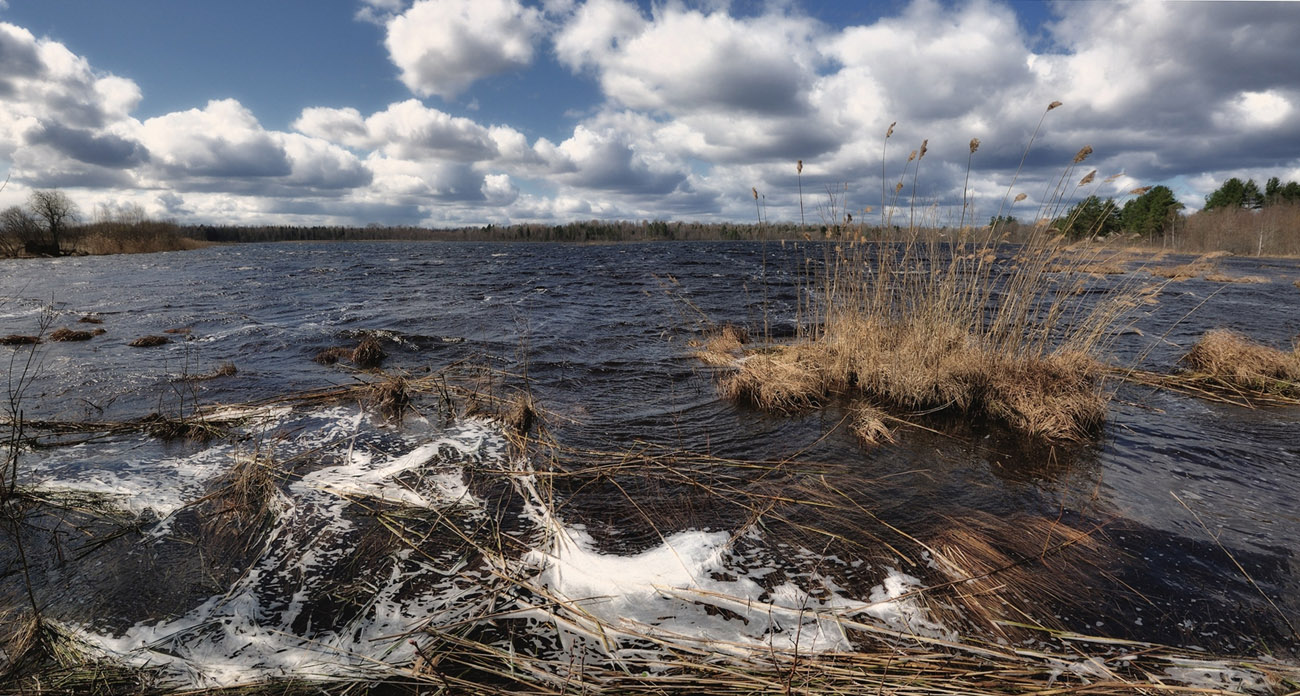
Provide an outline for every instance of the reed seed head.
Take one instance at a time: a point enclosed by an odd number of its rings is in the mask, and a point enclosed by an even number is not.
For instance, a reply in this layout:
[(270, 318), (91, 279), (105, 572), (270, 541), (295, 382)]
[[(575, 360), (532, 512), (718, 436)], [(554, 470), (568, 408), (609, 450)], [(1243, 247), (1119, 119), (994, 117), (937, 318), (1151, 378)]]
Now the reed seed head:
[[(903, 183), (900, 181), (896, 184), (895, 188), (895, 192), (897, 193), (901, 192), (901, 191), (903, 187)], [(908, 161), (911, 161), (910, 157)]]
[(918, 150), (913, 150), (909, 155), (907, 162), (911, 162), (917, 159)]
[(918, 159), (923, 158), (926, 153), (928, 149), (928, 139), (923, 140), (923, 141), (919, 151)]
[(1053, 101), (1047, 106), (1047, 111), (1050, 111), (1061, 106), (1063, 102), (1057, 101)]
[(1014, 198), (1013, 202), (1019, 202), (1027, 198), (1027, 193), (1021, 192)]
[(1123, 176), (1125, 174), (1122, 172), (1118, 172), (1120, 173), (1113, 174), (1104, 179), (1104, 183), (1109, 183), (1114, 181)]
[(758, 200), (758, 193), (756, 189), (756, 187), (752, 187), (751, 189), (753, 196), (756, 201)]
[(801, 159), (797, 161), (797, 174), (801, 174), (803, 168), (803, 164)]
[(1093, 148), (1089, 145), (1085, 145), (1076, 155), (1073, 160), (1073, 163), (1079, 163), (1085, 160), (1093, 152)]
[(1128, 192), (1132, 195), (1141, 195), (1146, 193), (1151, 190), (1152, 186), (1143, 186), (1132, 189), (1132, 190)]
[(891, 123), (887, 130), (887, 131), (885, 136), (887, 140), (891, 136), (897, 123), (896, 121)]
[(1079, 183), (1080, 186), (1085, 186), (1091, 183), (1094, 179), (1098, 171), (1094, 169), (1082, 178)]
[(970, 140), (969, 149), (971, 154), (975, 153), (978, 149), (981, 143), (980, 138), (973, 138)]

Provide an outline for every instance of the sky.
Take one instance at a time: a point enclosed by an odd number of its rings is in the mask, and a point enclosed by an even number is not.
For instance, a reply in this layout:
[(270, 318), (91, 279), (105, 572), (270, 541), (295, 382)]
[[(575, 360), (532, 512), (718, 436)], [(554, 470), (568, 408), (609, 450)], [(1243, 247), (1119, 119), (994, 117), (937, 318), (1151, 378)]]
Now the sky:
[[(1126, 200), (1137, 186), (1167, 184), (1191, 211), (1227, 177), (1300, 180), (1300, 3), (939, 0), (226, 0), (200, 3), (171, 0), (0, 0), (0, 177), (8, 176), (0, 208), (22, 204), (33, 189), (63, 189), (88, 219), (137, 206), (154, 218), (211, 224), (470, 226), (597, 219), (823, 223), (851, 211), (857, 219), (897, 221), (903, 207), (938, 225), (987, 218), (999, 211), (1027, 219), (1093, 194)], [(1093, 151), (1083, 163), (1071, 164), (1084, 145)], [(1076, 183), (1095, 168), (1092, 184)]]

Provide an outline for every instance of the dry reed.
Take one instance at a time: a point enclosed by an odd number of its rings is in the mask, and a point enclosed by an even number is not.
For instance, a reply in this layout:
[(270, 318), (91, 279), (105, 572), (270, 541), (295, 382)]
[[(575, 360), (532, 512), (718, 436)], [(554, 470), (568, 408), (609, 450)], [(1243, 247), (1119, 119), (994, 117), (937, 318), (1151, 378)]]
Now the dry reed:
[(728, 323), (711, 332), (701, 348), (696, 353), (696, 357), (706, 364), (717, 366), (731, 365), (737, 360), (740, 349), (749, 342), (748, 332), (744, 327)]
[(12, 334), (0, 338), (0, 345), (32, 345), (41, 343), (41, 338), (37, 336)]

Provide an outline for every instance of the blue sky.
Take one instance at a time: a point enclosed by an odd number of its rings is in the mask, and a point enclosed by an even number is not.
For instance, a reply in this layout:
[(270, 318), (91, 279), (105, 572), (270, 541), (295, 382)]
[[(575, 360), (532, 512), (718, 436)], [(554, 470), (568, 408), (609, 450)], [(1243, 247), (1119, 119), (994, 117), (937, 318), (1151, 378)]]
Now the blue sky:
[[(969, 194), (981, 218), (995, 212), (1014, 176), (1024, 145), (1047, 104), (1059, 99), (1014, 186), (1029, 197), (1016, 212), (1023, 218), (1047, 210), (1055, 182), (1084, 144), (1095, 152), (1070, 178), (1098, 169), (1097, 184), (1070, 193), (1121, 196), (1137, 185), (1168, 183), (1191, 208), (1227, 176), (1300, 178), (1300, 5), (1289, 3), (1032, 2), (892, 0), (874, 2), (547, 0), (305, 0), (193, 2), (166, 0), (0, 0), (0, 173), (11, 176), (0, 207), (21, 203), (33, 188), (64, 188), (90, 218), (130, 204), (181, 222), (297, 224), (419, 224), (435, 226), (586, 219), (753, 220), (752, 186), (763, 194), (770, 219), (799, 219), (795, 160), (800, 160), (808, 221), (827, 216), (826, 188), (847, 192), (848, 208), (873, 216), (882, 210), (882, 191), (903, 178), (908, 153), (928, 140), (914, 192), (910, 173), (902, 196), (916, 199), (935, 222), (951, 222), (960, 213), (970, 138), (980, 138)], [(881, 177), (883, 135), (891, 122), (899, 123), (885, 150)]]

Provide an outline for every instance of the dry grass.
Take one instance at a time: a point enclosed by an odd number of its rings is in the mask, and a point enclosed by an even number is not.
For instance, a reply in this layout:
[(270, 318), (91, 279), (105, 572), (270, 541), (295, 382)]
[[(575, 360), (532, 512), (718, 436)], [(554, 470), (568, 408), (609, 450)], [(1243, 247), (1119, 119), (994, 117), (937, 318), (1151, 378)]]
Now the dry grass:
[(81, 317), (78, 321), (80, 323), (99, 324), (103, 324), (103, 319), (99, 317), (92, 315), (86, 315)]
[(226, 361), (210, 372), (199, 374), (189, 374), (181, 376), (178, 381), (194, 382), (205, 381), (232, 376), (238, 373), (238, 367), (233, 363)]
[(932, 614), (946, 625), (957, 626), (974, 622), (980, 631), (1016, 642), (1036, 637), (1038, 632), (1026, 629), (1023, 625), (1058, 626), (1051, 615), (1040, 614), (1047, 607), (1084, 607), (1092, 598), (1082, 591), (1076, 577), (1090, 575), (1112, 555), (1095, 531), (1082, 531), (1053, 519), (1026, 515), (1003, 517), (971, 511), (951, 520), (951, 525), (927, 542), (936, 566), (952, 583), (927, 601)]
[(893, 431), (886, 425), (890, 417), (884, 411), (864, 401), (860, 401), (852, 406), (849, 412), (849, 427), (851, 431), (863, 445), (872, 446), (894, 442)]
[(332, 365), (336, 364), (341, 360), (350, 360), (354, 349), (338, 347), (332, 347), (323, 350), (317, 353), (313, 360), (318, 363), (325, 365)]
[(156, 335), (148, 335), (136, 339), (130, 342), (127, 346), (134, 347), (155, 347), (164, 345), (170, 343), (170, 339), (166, 336)]
[(365, 337), (353, 351), (351, 355), (351, 360), (355, 366), (361, 369), (371, 369), (379, 367), (387, 355), (382, 349), (378, 341), (372, 337)]
[(365, 402), (368, 408), (395, 422), (401, 422), (405, 413), (412, 405), (412, 392), (410, 384), (406, 378), (399, 376), (393, 376), (384, 380), (372, 383), (367, 387)]
[(200, 531), (206, 553), (214, 555), (211, 562), (219, 566), (229, 566), (248, 558), (255, 546), (271, 532), (275, 515), (275, 501), (283, 474), (273, 460), (258, 453), (236, 457), (233, 466), (212, 483), (209, 494), (195, 503), (200, 521)]
[(91, 339), (95, 334), (91, 331), (72, 330), (64, 327), (55, 330), (50, 334), (49, 339), (55, 342), (64, 342), (87, 341)]
[(1181, 360), (1197, 375), (1243, 389), (1300, 398), (1300, 350), (1286, 352), (1256, 343), (1241, 334), (1225, 330), (1215, 330), (1204, 335)]
[(32, 345), (41, 343), (41, 339), (37, 336), (12, 334), (6, 336), (0, 337), (0, 345)]
[(164, 440), (185, 440), (199, 442), (207, 442), (229, 436), (231, 432), (228, 423), (209, 421), (198, 415), (186, 418), (172, 417), (159, 414), (153, 414), (138, 421), (144, 431), (154, 437)]
[(741, 348), (749, 342), (748, 331), (742, 326), (728, 323), (711, 332), (700, 349), (696, 353), (696, 357), (707, 365), (722, 366), (734, 364), (738, 358)]
[(747, 356), (735, 372), (721, 379), (722, 395), (774, 412), (793, 412), (843, 397), (859, 398), (907, 412), (944, 410), (990, 417), (1028, 435), (1060, 440), (1078, 440), (1088, 435), (1103, 421), (1105, 408), (1101, 365), (1083, 349), (1063, 349), (1019, 356), (996, 349), (968, 331), (946, 322), (905, 321), (881, 322), (849, 321), (843, 318), (821, 337)]
[(1188, 263), (1170, 266), (1148, 266), (1147, 270), (1154, 275), (1176, 281), (1183, 281), (1201, 276), (1220, 275), (1217, 260), (1230, 254), (1223, 251), (1218, 251), (1201, 255)]
[(1272, 282), (1269, 278), (1262, 276), (1249, 275), (1245, 276), (1232, 276), (1219, 272), (1205, 274), (1205, 281), (1220, 283), (1266, 284)]

